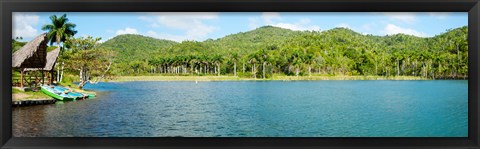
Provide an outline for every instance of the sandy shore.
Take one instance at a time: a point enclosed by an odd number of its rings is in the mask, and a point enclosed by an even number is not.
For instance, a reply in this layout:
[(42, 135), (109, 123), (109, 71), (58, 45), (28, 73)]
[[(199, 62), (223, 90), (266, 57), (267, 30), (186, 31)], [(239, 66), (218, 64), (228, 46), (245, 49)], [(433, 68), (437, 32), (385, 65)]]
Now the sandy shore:
[(275, 80), (282, 81), (305, 80), (429, 80), (424, 78), (412, 76), (397, 76), (393, 77), (373, 76), (297, 76), (275, 76), (272, 78), (263, 79), (261, 78), (243, 78), (231, 76), (118, 76), (108, 81), (113, 82), (138, 81), (252, 81)]

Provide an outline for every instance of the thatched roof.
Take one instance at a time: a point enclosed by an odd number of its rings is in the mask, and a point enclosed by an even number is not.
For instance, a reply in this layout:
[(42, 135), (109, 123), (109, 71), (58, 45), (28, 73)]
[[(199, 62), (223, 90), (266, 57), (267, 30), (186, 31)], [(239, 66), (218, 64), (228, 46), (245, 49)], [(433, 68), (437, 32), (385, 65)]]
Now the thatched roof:
[(38, 36), (31, 41), (26, 44), (12, 55), (12, 67), (15, 68), (44, 68), (46, 63), (46, 51), (47, 45), (48, 39), (47, 41), (46, 33), (45, 33)]
[[(56, 62), (57, 62), (58, 57), (60, 52), (60, 48), (58, 46), (57, 48), (47, 53), (47, 61), (45, 67), (44, 66), (43, 70), (48, 71), (54, 70), (53, 69), (54, 67)], [(41, 68), (26, 68), (25, 71), (30, 71), (41, 70)]]

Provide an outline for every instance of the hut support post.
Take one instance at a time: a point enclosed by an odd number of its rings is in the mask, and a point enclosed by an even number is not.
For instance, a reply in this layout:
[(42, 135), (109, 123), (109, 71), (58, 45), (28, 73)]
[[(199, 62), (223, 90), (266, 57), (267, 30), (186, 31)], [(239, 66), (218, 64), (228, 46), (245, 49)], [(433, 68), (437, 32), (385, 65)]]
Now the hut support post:
[(50, 78), (49, 76), (49, 81), (50, 85), (53, 84), (53, 68), (50, 72), (49, 70), (50, 76), (49, 74)]
[(20, 82), (20, 87), (23, 88), (24, 72), (22, 68), (19, 70), (21, 71)]
[(44, 73), (43, 68), (41, 72), (42, 74), (42, 84), (45, 84), (45, 71)]

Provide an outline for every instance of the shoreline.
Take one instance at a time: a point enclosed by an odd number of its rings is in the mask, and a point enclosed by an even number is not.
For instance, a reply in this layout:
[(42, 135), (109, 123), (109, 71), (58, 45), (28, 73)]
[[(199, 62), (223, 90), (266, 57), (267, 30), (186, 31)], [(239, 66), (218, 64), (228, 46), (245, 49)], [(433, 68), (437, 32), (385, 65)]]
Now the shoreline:
[(330, 80), (431, 80), (431, 79), (419, 77), (411, 76), (394, 76), (390, 77), (376, 76), (297, 76), (276, 76), (269, 78), (264, 79), (260, 78), (255, 79), (253, 78), (246, 78), (230, 76), (118, 76), (108, 80), (102, 82), (119, 82), (142, 81), (199, 81), (197, 82), (206, 81), (307, 81)]
[[(33, 91), (31, 90), (27, 91), (23, 91), (18, 88), (14, 87), (12, 87), (12, 103), (16, 104), (20, 104), (17, 102), (21, 102), (25, 105), (26, 104), (22, 102), (27, 102), (28, 104), (32, 103), (33, 104), (42, 103), (40, 104), (47, 103), (52, 103), (50, 102), (42, 102), (44, 101), (48, 101), (52, 99), (55, 100), (55, 99), (45, 94), (41, 91), (39, 90)], [(97, 93), (94, 91), (89, 91), (81, 89), (79, 89), (75, 87), (67, 87), (71, 89), (75, 92), (77, 92), (85, 94), (91, 94), (95, 97)]]

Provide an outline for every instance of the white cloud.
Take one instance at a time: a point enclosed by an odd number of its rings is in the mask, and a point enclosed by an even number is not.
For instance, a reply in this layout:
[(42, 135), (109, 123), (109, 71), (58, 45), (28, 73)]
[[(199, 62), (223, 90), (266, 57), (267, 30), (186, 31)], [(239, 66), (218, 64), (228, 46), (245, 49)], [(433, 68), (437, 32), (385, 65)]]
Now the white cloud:
[(416, 30), (408, 28), (404, 28), (397, 26), (393, 24), (389, 24), (384, 28), (383, 32), (388, 35), (391, 35), (401, 33), (411, 35), (422, 37), (426, 37), (427, 35), (425, 33), (416, 31)]
[(249, 26), (252, 30), (253, 29), (260, 27), (260, 22), (258, 18), (248, 18), (249, 22)]
[(35, 37), (39, 35), (38, 30), (33, 27), (39, 24), (39, 16), (34, 14), (28, 13), (15, 13), (14, 11), (13, 16), (13, 31), (12, 38), (18, 37), (29, 38)]
[(110, 40), (116, 36), (111, 36), (113, 37), (103, 38), (99, 41), (97, 42), (102, 43), (103, 43)]
[(441, 20), (445, 19), (451, 14), (447, 12), (430, 12), (428, 13), (429, 15)]
[(181, 42), (187, 40), (193, 40), (191, 39), (187, 36), (176, 35), (163, 33), (158, 33), (154, 31), (148, 31), (146, 35), (154, 38), (161, 39), (173, 40), (174, 41)]
[(278, 21), (282, 20), (282, 19), (279, 13), (277, 12), (263, 12), (261, 17), (266, 24), (272, 24), (276, 21)]
[(340, 23), (342, 24), (339, 24), (335, 27), (347, 28), (352, 29), (349, 25), (345, 23)]
[(266, 13), (262, 13), (262, 15), (260, 18), (256, 17), (249, 18), (249, 27), (253, 29), (257, 28), (263, 25), (269, 25), (298, 31), (311, 30), (319, 31), (321, 27), (314, 25), (310, 25), (311, 20), (309, 19), (304, 18), (292, 23), (290, 22), (280, 22), (283, 20), (279, 13), (273, 12), (264, 12)]
[(116, 31), (116, 35), (129, 34), (138, 34), (138, 31), (137, 30), (133, 28), (127, 27), (128, 28), (118, 30)]
[(279, 23), (271, 25), (273, 26), (289, 29), (297, 31), (303, 31), (307, 30), (312, 31), (320, 31), (320, 27), (319, 26), (311, 25), (307, 25), (307, 23), (298, 22), (296, 23), (292, 23), (294, 24), (288, 23)]
[(392, 20), (401, 21), (401, 22), (410, 23), (414, 23), (416, 21), (416, 17), (415, 13), (407, 12), (385, 12), (387, 13), (382, 13), (387, 16)]
[[(207, 35), (213, 32), (219, 28), (211, 25), (204, 24), (206, 20), (213, 20), (218, 19), (218, 13), (206, 12), (199, 13), (179, 12), (163, 12), (161, 13), (146, 13), (149, 15), (140, 17), (139, 19), (150, 23), (149, 26), (154, 28), (163, 27), (183, 31), (185, 35), (174, 35), (168, 36), (176, 39), (193, 40), (197, 40), (206, 39)], [(163, 35), (168, 35), (166, 34), (160, 34)], [(153, 33), (153, 31), (149, 33)]]
[(362, 35), (368, 35), (372, 33), (366, 32), (361, 32)]

